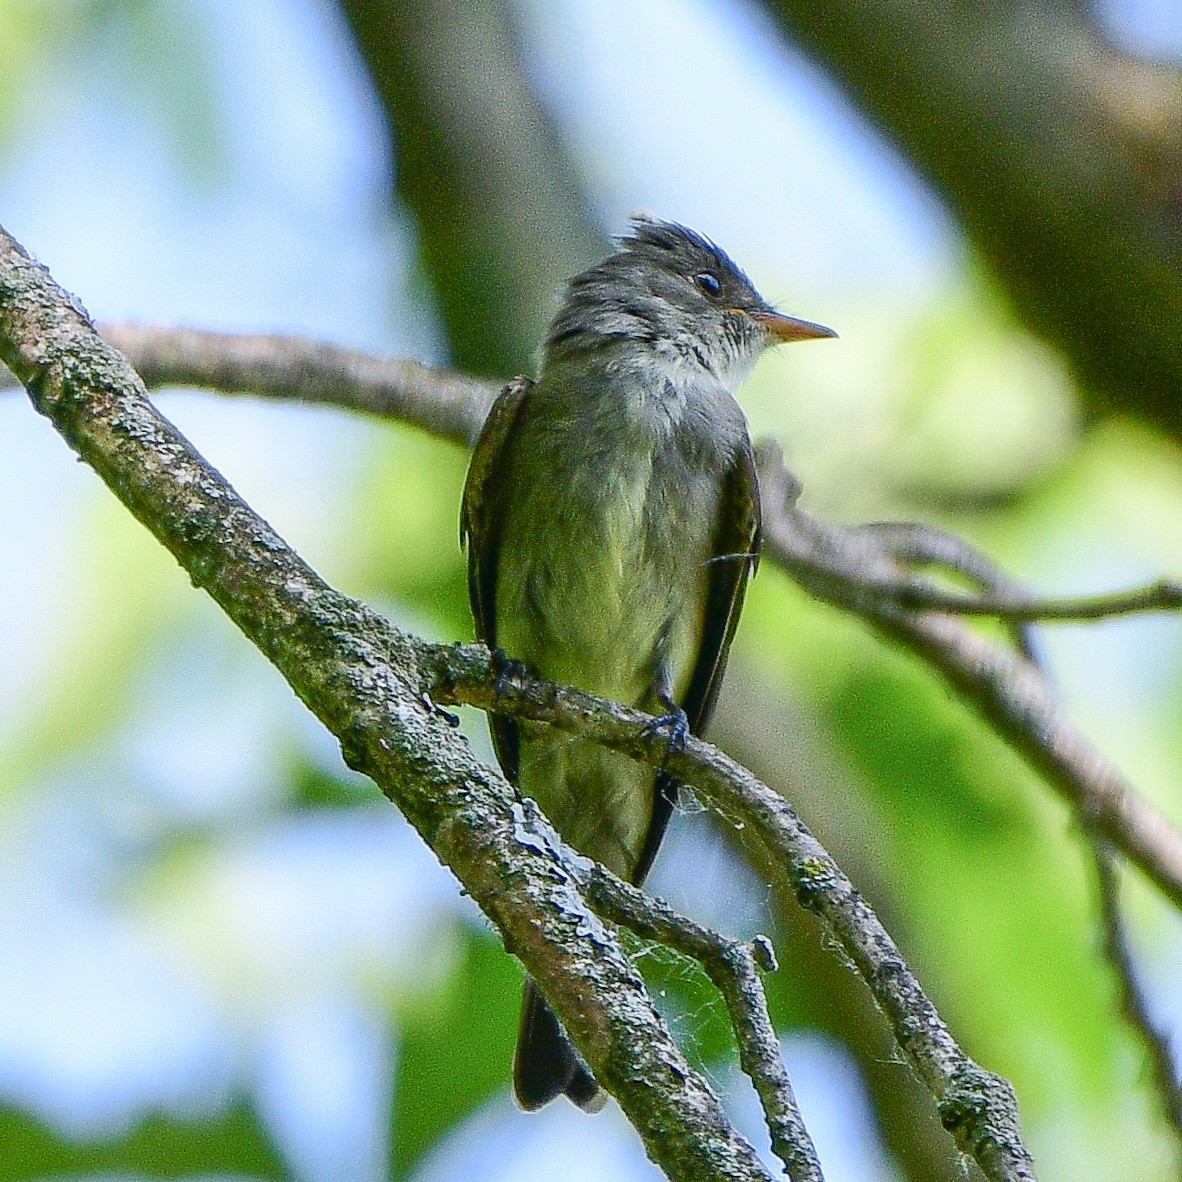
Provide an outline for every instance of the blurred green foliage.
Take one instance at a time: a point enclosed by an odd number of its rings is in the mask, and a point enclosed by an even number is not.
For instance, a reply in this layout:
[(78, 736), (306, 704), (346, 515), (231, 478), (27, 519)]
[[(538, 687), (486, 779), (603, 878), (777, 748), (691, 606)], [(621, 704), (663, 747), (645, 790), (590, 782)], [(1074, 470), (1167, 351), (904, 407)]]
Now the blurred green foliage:
[[(1141, 1085), (1141, 1060), (1115, 1014), (1114, 987), (1097, 956), (1093, 891), (1073, 820), (1031, 772), (914, 659), (870, 637), (860, 626), (814, 605), (768, 565), (754, 584), (735, 651), (736, 681), (750, 672), (803, 709), (823, 742), (814, 779), (857, 785), (847, 800), (810, 803), (807, 783), (797, 804), (867, 893), (970, 1054), (1016, 1081), (1030, 1138), (1047, 1179), (1165, 1178), (1166, 1143)], [(1160, 437), (1124, 422), (1080, 432), (1064, 364), (1015, 326), (1002, 298), (969, 266), (926, 302), (852, 300), (841, 317), (842, 347), (790, 353), (764, 364), (743, 397), (757, 432), (782, 438), (811, 508), (839, 519), (916, 515), (955, 527), (1045, 588), (1095, 589), (1182, 566), (1182, 464)], [(120, 740), (147, 670), (172, 643), (229, 628), (142, 530), (97, 488), (72, 530), (70, 582), (86, 593), (70, 598), (14, 736), (0, 751), (0, 808), (14, 814), (66, 763), (94, 761)], [(484, 927), (448, 917), (428, 990), (363, 965), (358, 991), (381, 998), (398, 1048), (391, 1117), (391, 1176), (410, 1177), (432, 1147), (508, 1085), (521, 971)], [(370, 430), (336, 512), (342, 543), (326, 576), (423, 634), (446, 641), (471, 637), (457, 513), (466, 455), (398, 425)], [(118, 50), (172, 144), (201, 166), (217, 155), (222, 112), (192, 7), (137, 0), (58, 4), (0, 1), (0, 144), (19, 116), (22, 81), (70, 46), (101, 39)], [(121, 1137), (79, 1142), (23, 1111), (11, 1095), (0, 1115), (0, 1180), (123, 1170), (161, 1179), (211, 1171), (280, 1179), (291, 1172), (248, 1102), (195, 1124), (151, 1114)], [(273, 753), (282, 790), (194, 838), (202, 820), (176, 816), (127, 862), (126, 905), (213, 960), (226, 933), (194, 927), (202, 883), (219, 871), (215, 852), (241, 828), (264, 830), (313, 811), (382, 805), (375, 792), (313, 762), (290, 735)], [(1176, 660), (1158, 671), (1152, 692), (1112, 702), (1065, 687), (1072, 708), (1149, 796), (1176, 809), (1182, 683)], [(641, 964), (693, 1055), (716, 1072), (732, 1057), (720, 1006), (701, 973), (666, 953), (645, 948)], [(814, 951), (788, 946), (767, 986), (778, 1018), (838, 1030), (846, 1004), (800, 966)], [(1133, 911), (1140, 947), (1152, 957), (1169, 923), (1143, 891)], [(1124, 632), (1133, 666), (1162, 642)], [(793, 737), (783, 720), (768, 723), (786, 764)], [(765, 926), (789, 924), (772, 900)], [(267, 1002), (243, 989), (243, 1012)], [(1182, 648), (1173, 624), (1168, 654)]]
[(133, 1174), (144, 1178), (167, 1179), (200, 1173), (281, 1180), (289, 1176), (260, 1127), (254, 1112), (238, 1104), (225, 1113), (188, 1122), (161, 1115), (150, 1116), (128, 1135), (87, 1141), (72, 1139), (38, 1121), (31, 1115), (10, 1110), (0, 1111), (0, 1178), (6, 1182), (21, 1182), (28, 1178), (66, 1175)]
[(430, 995), (402, 1008), (398, 1016), (400, 1037), (397, 1087), (391, 1117), (393, 1136), (393, 1177), (410, 1177), (417, 1162), (437, 1142), (494, 1095), (503, 1091), (516, 1039), (516, 1013), (523, 980), (519, 967), (507, 956), (494, 934), (476, 927), (465, 927), (458, 932), (460, 950), (452, 974)]
[(198, 5), (164, 0), (0, 0), (0, 160), (13, 138), (36, 137), (40, 112), (27, 99), (45, 84), (59, 94), (68, 91), (74, 75), (93, 68), (105, 58), (104, 71), (156, 130), (191, 184), (205, 186), (224, 176), (227, 162), (223, 135), (227, 113), (220, 109), (220, 91), (209, 53), (209, 17)]

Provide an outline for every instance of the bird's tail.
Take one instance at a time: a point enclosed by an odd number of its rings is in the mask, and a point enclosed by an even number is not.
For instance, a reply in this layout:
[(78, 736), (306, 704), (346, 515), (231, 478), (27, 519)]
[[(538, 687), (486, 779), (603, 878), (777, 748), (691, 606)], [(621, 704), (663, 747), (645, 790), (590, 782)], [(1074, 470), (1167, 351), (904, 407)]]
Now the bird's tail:
[(606, 1102), (607, 1096), (568, 1039), (550, 1007), (532, 980), (526, 980), (520, 1027), (514, 1063), (514, 1086), (518, 1103), (527, 1111), (537, 1110), (562, 1093), (577, 1106), (590, 1113), (598, 1112)]

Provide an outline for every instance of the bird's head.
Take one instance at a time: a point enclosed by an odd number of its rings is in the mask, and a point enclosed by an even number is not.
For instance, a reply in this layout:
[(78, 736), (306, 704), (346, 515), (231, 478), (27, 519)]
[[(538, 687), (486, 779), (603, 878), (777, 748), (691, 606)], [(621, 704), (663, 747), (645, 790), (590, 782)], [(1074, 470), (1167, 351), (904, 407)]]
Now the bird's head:
[(836, 336), (831, 329), (777, 312), (757, 291), (742, 270), (713, 242), (683, 225), (637, 216), (628, 234), (619, 239), (617, 252), (571, 279), (564, 304), (553, 321), (546, 342), (547, 357), (620, 346), (676, 355), (690, 365), (699, 365), (729, 388), (737, 387), (766, 347), (786, 342)]

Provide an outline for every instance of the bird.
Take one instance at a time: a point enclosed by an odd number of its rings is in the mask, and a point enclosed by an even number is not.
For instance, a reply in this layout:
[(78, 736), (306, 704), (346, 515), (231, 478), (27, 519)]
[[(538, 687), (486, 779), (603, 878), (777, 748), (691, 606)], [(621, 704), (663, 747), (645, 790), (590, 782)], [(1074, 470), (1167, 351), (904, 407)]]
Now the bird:
[[(673, 746), (703, 732), (713, 710), (748, 583), (760, 558), (759, 484), (746, 417), (733, 396), (766, 348), (780, 343), (836, 336), (830, 328), (777, 312), (720, 246), (684, 225), (638, 214), (609, 256), (572, 278), (544, 339), (538, 378), (516, 377), (496, 397), (475, 446), (463, 491), (460, 540), (467, 545), (469, 595), (478, 638), (503, 658), (536, 675), (648, 712)], [(536, 801), (566, 843), (633, 884), (643, 884), (676, 804), (678, 786), (669, 775), (578, 737), (493, 711), (489, 726), (499, 765), (520, 794)], [(599, 1111), (608, 1098), (533, 981), (527, 977), (513, 1073), (516, 1100), (532, 1112), (562, 1094), (587, 1112)]]

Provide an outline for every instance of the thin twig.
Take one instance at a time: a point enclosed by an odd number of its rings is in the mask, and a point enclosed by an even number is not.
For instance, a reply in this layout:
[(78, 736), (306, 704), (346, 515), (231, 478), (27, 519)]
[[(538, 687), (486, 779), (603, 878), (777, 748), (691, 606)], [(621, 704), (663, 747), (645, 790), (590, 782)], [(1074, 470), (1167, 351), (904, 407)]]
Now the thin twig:
[(813, 597), (854, 614), (882, 633), (918, 654), (971, 704), (1013, 748), (1022, 754), (1075, 810), (1127, 856), (1182, 910), (1182, 834), (1156, 809), (1133, 791), (1121, 775), (1071, 723), (1044, 676), (1031, 662), (946, 614), (908, 611), (889, 598), (877, 597), (867, 588), (895, 578), (894, 562), (870, 534), (839, 530), (814, 519), (794, 505), (790, 480), (786, 486), (779, 450), (769, 447), (760, 450), (765, 560), (780, 566)]
[(942, 587), (923, 577), (901, 572), (893, 578), (865, 579), (861, 585), (875, 597), (891, 601), (904, 610), (938, 612), (942, 614), (985, 616), (1014, 621), (1069, 622), (1089, 621), (1155, 611), (1174, 611), (1182, 608), (1182, 584), (1175, 580), (1163, 579), (1141, 587), (1088, 596), (1072, 597), (1039, 597), (1021, 593), (964, 592)]
[(876, 590), (908, 610), (936, 611), (946, 614), (975, 615), (1022, 621), (1089, 621), (1155, 611), (1175, 611), (1182, 607), (1182, 584), (1168, 578), (1141, 587), (1082, 597), (1031, 597), (1021, 598), (984, 594), (967, 595), (943, 589), (922, 580), (901, 580), (893, 585), (875, 584)]
[[(965, 540), (947, 531), (921, 523), (905, 522), (874, 522), (855, 527), (852, 532), (868, 533), (881, 543), (896, 564), (904, 567), (935, 566), (953, 572), (976, 586), (977, 596), (1029, 600), (1030, 595), (989, 557)], [(922, 598), (926, 593), (934, 592), (937, 597), (947, 590), (923, 577), (905, 570), (899, 572), (897, 587), (907, 599)], [(1037, 660), (1033, 635), (1029, 620), (1006, 620), (1016, 648), (1029, 660)], [(900, 606), (911, 606), (905, 600)]]
[(1177, 1075), (1169, 1039), (1152, 1018), (1144, 992), (1139, 982), (1120, 907), (1118, 870), (1109, 843), (1088, 832), (1097, 879), (1103, 935), (1103, 953), (1113, 970), (1120, 990), (1122, 1013), (1142, 1043), (1147, 1055), (1162, 1113), (1174, 1136), (1176, 1152), (1182, 1162), (1182, 1084)]
[(870, 534), (897, 561), (909, 566), (939, 566), (959, 573), (983, 590), (1000, 594), (1025, 595), (1026, 589), (1009, 576), (992, 558), (958, 535), (926, 523), (906, 521), (874, 521), (853, 526), (849, 532), (856, 534)]
[(601, 865), (583, 860), (579, 872), (586, 899), (602, 915), (644, 938), (654, 940), (700, 963), (726, 1003), (739, 1050), (740, 1063), (760, 1097), (774, 1152), (783, 1162), (793, 1182), (823, 1182), (820, 1163), (798, 1107), (782, 1057), (779, 1042), (769, 1014), (759, 970), (775, 971), (776, 965), (771, 943), (762, 935), (747, 943), (721, 934), (673, 911), (667, 904), (610, 874)]

